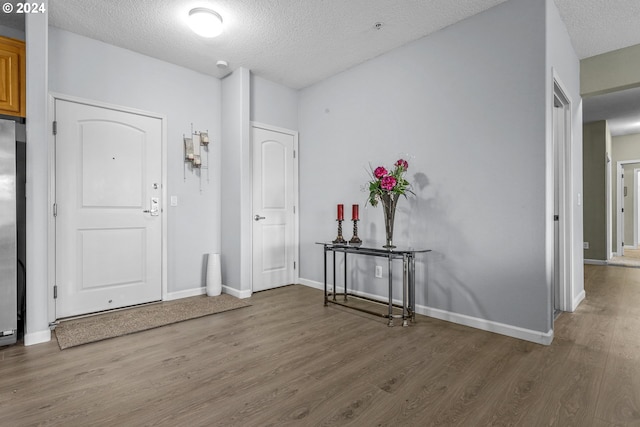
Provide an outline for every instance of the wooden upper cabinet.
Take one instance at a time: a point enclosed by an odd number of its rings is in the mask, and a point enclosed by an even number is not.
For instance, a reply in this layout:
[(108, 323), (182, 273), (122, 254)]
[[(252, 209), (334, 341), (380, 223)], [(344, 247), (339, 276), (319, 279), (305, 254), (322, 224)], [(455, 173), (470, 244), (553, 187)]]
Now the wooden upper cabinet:
[(25, 55), (25, 43), (21, 41), (0, 36), (0, 114), (24, 117), (26, 116), (26, 78)]

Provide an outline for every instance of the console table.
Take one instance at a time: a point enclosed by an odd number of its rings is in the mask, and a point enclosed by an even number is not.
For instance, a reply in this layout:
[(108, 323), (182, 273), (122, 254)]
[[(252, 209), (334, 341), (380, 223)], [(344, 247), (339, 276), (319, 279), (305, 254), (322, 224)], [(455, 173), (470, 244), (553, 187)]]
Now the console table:
[[(327, 242), (316, 242), (324, 247), (324, 305), (326, 306), (330, 303), (339, 305), (371, 314), (388, 318), (388, 326), (394, 326), (393, 318), (402, 318), (404, 327), (408, 325), (408, 320), (415, 321), (415, 254), (430, 252), (429, 249), (402, 248), (400, 247), (388, 249), (382, 247), (364, 243), (358, 245)], [(347, 279), (347, 254), (361, 255), (387, 258), (388, 266), (388, 302), (378, 301), (348, 292)], [(402, 315), (393, 315), (393, 306), (399, 307), (393, 304), (393, 260), (402, 260), (403, 270), (403, 284)], [(346, 304), (349, 296), (360, 298), (388, 306), (388, 313), (384, 314)], [(344, 284), (343, 301), (337, 300), (336, 279), (336, 252), (344, 253)], [(333, 292), (328, 292), (327, 283), (327, 255), (330, 251), (333, 255)]]

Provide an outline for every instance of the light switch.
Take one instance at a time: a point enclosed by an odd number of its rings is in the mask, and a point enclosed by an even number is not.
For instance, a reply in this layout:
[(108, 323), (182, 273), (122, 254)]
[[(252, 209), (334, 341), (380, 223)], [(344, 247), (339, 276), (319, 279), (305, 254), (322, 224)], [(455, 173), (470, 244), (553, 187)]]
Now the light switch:
[(170, 199), (170, 205), (173, 206), (177, 206), (178, 204), (178, 200), (177, 196), (171, 196)]

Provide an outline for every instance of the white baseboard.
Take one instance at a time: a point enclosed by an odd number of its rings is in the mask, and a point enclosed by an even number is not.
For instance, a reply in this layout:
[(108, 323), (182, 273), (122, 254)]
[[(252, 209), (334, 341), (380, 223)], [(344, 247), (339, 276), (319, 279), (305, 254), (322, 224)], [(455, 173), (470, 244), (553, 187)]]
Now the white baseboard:
[(574, 299), (572, 304), (572, 308), (571, 312), (574, 312), (582, 301), (586, 298), (586, 294), (584, 290), (582, 290)]
[(584, 264), (597, 265), (607, 265), (607, 261), (605, 260), (604, 260), (585, 259), (583, 260)]
[(324, 285), (323, 283), (310, 280), (302, 278), (299, 278), (297, 283), (301, 284), (305, 286), (321, 290), (324, 290)]
[[(554, 334), (553, 329), (546, 332), (542, 332), (526, 329), (519, 327), (447, 311), (420, 305), (416, 305), (416, 313), (419, 314), (463, 325), (516, 338), (544, 345), (550, 345), (553, 340)], [(324, 290), (324, 284), (320, 282), (300, 278), (299, 283), (303, 285), (317, 289)], [(385, 297), (358, 292), (353, 293), (371, 298), (384, 300)], [(338, 287), (336, 291), (340, 292), (342, 288)], [(395, 300), (394, 298), (394, 303), (402, 303)]]
[(27, 346), (48, 342), (51, 340), (51, 332), (50, 328), (45, 330), (31, 333), (26, 333), (24, 336), (24, 345)]
[[(164, 301), (168, 301), (206, 294), (206, 287), (200, 287), (187, 290), (180, 291), (168, 293)], [(238, 291), (237, 289), (222, 285), (222, 292), (233, 296), (242, 299), (251, 297), (252, 293), (250, 290)]]
[(222, 285), (222, 292), (241, 299), (250, 298), (252, 294), (252, 290), (244, 290), (240, 291), (234, 288), (229, 287), (225, 285)]
[(552, 329), (545, 333), (515, 326), (456, 313), (424, 306), (416, 305), (416, 313), (435, 318), (475, 328), (508, 336), (544, 345), (550, 345), (553, 340), (554, 334)]
[(173, 292), (168, 293), (164, 299), (164, 301), (168, 301), (180, 299), (190, 297), (206, 294), (206, 287), (201, 287), (197, 288), (179, 291)]

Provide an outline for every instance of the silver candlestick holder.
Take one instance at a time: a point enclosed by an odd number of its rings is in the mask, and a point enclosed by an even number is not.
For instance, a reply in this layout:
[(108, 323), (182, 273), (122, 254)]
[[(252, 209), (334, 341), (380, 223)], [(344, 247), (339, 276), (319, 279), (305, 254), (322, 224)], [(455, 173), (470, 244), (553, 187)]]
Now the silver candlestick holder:
[(333, 239), (333, 243), (346, 243), (346, 241), (343, 237), (342, 232), (342, 224), (343, 220), (337, 220), (338, 224), (338, 235), (334, 241)]
[(349, 243), (354, 245), (358, 245), (362, 243), (362, 241), (358, 236), (358, 228), (357, 224), (359, 220), (357, 219), (353, 219), (353, 236), (350, 240)]

